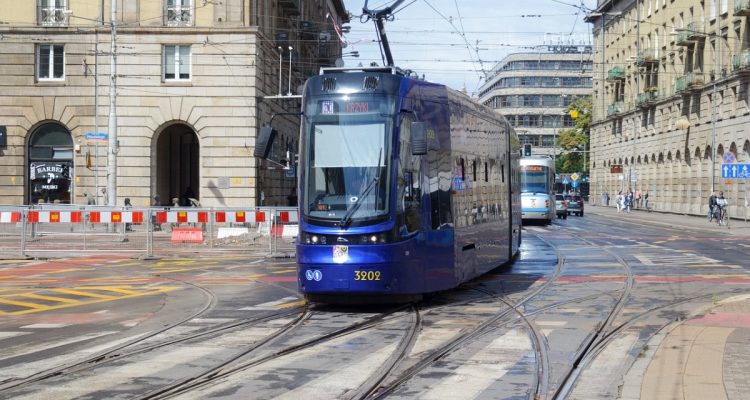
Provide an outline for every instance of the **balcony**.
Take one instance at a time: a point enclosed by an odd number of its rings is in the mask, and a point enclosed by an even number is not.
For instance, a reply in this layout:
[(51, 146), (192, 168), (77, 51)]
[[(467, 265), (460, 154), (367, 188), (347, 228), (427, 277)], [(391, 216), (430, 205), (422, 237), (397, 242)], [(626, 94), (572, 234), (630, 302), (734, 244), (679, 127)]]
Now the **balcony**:
[(655, 91), (647, 91), (637, 95), (635, 104), (637, 108), (646, 108), (655, 102), (657, 95)]
[(657, 54), (656, 49), (644, 49), (639, 52), (637, 57), (636, 64), (639, 65), (644, 65), (658, 63)]
[(38, 7), (38, 12), (37, 17), (39, 25), (44, 26), (68, 26), (70, 11), (65, 7)]
[(734, 15), (737, 16), (750, 16), (750, 0), (734, 0)]
[(688, 40), (696, 41), (700, 41), (705, 40), (706, 36), (705, 23), (701, 20), (693, 21), (688, 24), (686, 30)]
[(677, 31), (676, 40), (676, 45), (681, 46), (689, 46), (695, 43), (695, 41), (687, 38), (690, 36), (690, 32), (686, 30), (682, 29)]
[(695, 90), (700, 90), (704, 84), (704, 80), (702, 74), (698, 73), (693, 73), (691, 72), (677, 78), (675, 90), (677, 93), (681, 93), (690, 91)]
[(733, 71), (739, 72), (750, 73), (750, 50), (745, 50), (738, 54), (733, 55), (732, 59)]
[(607, 117), (610, 117), (623, 113), (625, 108), (624, 103), (625, 102), (620, 101), (609, 105), (608, 108), (607, 113)]
[(611, 81), (624, 80), (625, 78), (625, 69), (621, 67), (614, 67), (608, 71), (607, 77), (607, 81)]
[(193, 15), (193, 9), (188, 6), (174, 5), (176, 6), (169, 6), (166, 10), (167, 12), (165, 16), (165, 25), (170, 26), (191, 26), (193, 23), (192, 17)]

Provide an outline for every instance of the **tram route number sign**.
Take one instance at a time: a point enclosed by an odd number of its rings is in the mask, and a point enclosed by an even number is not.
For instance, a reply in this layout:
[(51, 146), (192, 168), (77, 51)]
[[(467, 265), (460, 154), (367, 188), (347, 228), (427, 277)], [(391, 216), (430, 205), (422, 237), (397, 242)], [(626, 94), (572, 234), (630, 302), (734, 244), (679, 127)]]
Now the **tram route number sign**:
[(722, 164), (721, 172), (724, 179), (750, 179), (750, 164)]

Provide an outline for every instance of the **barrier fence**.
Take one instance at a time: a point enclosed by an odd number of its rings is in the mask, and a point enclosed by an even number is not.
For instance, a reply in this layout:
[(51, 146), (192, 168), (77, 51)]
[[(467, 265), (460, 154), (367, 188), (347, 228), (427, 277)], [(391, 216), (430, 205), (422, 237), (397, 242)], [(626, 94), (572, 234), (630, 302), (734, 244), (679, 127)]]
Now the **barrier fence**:
[(107, 252), (125, 253), (135, 257), (160, 257), (185, 253), (235, 251), (251, 253), (257, 255), (271, 255), (292, 256), (295, 250), (294, 242), (298, 232), (299, 215), (297, 209), (264, 207), (238, 209), (158, 207), (152, 208), (63, 205), (50, 204), (34, 206), (0, 206), (0, 252), (6, 257), (48, 257)]

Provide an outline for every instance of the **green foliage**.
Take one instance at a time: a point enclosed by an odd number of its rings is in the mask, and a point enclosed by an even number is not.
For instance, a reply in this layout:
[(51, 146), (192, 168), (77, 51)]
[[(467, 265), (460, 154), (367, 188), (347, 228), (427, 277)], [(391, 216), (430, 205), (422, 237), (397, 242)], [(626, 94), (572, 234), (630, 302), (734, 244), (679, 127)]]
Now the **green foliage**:
[[(572, 112), (577, 112), (577, 116), (574, 127), (569, 129), (560, 130), (558, 137), (557, 144), (562, 150), (562, 155), (557, 158), (556, 167), (557, 171), (563, 173), (568, 173), (585, 171), (589, 170), (588, 166), (583, 166), (584, 155), (583, 151), (588, 151), (590, 148), (589, 143), (590, 125), (592, 114), (592, 102), (590, 98), (579, 98), (566, 108), (566, 112), (569, 116)], [(590, 160), (587, 154), (586, 158), (587, 164)]]

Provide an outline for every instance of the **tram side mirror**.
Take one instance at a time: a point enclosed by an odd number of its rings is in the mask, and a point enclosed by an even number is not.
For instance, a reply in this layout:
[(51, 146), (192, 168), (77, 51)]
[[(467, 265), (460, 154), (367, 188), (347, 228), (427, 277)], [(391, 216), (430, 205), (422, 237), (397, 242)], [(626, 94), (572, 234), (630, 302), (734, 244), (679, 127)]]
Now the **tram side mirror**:
[(411, 139), (412, 155), (423, 155), (427, 154), (426, 126), (424, 122), (411, 122)]
[(268, 157), (277, 133), (278, 132), (269, 126), (265, 126), (261, 128), (261, 129), (258, 137), (256, 141), (256, 145), (253, 154), (254, 157), (259, 157), (265, 159), (269, 158)]

